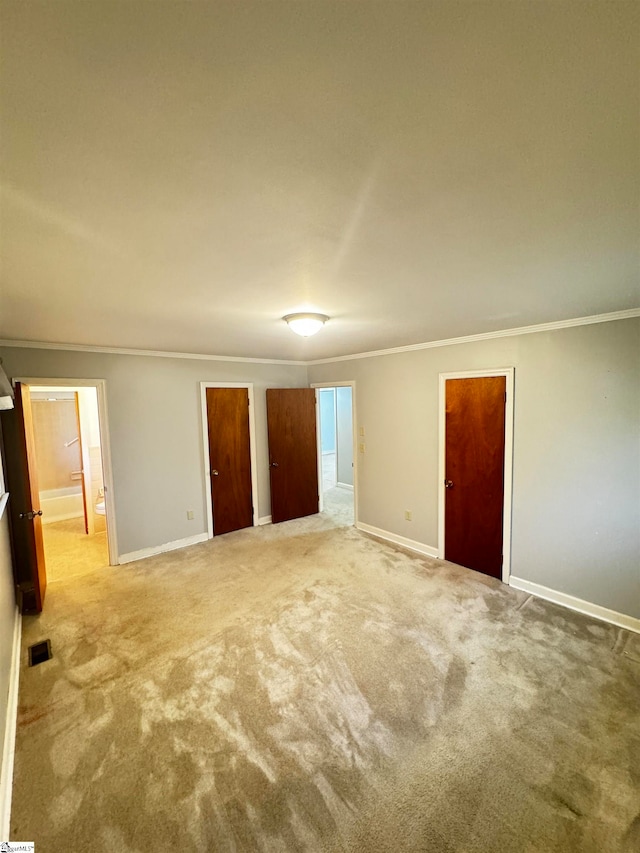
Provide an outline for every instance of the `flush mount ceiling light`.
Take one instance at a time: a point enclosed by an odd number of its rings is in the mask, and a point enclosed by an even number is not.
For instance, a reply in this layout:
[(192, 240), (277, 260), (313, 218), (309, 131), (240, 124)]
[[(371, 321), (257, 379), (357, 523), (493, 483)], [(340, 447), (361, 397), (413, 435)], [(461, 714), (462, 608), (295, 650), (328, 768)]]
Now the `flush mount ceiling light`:
[(295, 313), (284, 316), (283, 319), (296, 334), (306, 337), (316, 334), (329, 318), (328, 316), (318, 313)]

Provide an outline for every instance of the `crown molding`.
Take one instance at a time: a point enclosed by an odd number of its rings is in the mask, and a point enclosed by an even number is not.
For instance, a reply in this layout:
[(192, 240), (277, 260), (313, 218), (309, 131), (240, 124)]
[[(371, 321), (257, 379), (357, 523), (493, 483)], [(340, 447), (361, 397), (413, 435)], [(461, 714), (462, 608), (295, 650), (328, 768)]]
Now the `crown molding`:
[(640, 317), (640, 307), (614, 312), (515, 328), (402, 346), (378, 350), (312, 360), (297, 360), (273, 359), (150, 350), (22, 340), (0, 339), (0, 346), (124, 355), (227, 362), (300, 366), (316, 365), (382, 356), (474, 342), (562, 329)]
[(408, 345), (380, 350), (307, 361), (306, 365), (317, 365), (359, 359), (376, 357), (421, 350), (514, 336), (549, 331), (626, 319), (640, 316), (640, 308), (634, 308), (610, 313), (553, 322), (471, 335), (461, 337)]
[(196, 360), (230, 362), (303, 366), (307, 365), (306, 361), (213, 355), (207, 354), (149, 350), (125, 348), (59, 343), (23, 340), (0, 339), (0, 346), (20, 348), (26, 348), (112, 354)]

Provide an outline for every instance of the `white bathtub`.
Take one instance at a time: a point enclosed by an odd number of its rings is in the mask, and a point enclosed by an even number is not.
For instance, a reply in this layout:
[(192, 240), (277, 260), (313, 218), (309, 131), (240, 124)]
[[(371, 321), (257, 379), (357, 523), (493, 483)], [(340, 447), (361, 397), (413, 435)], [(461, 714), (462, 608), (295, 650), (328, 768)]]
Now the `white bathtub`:
[(82, 493), (81, 486), (72, 486), (70, 487), (40, 491), (40, 508), (43, 512), (42, 521), (45, 524), (84, 516)]

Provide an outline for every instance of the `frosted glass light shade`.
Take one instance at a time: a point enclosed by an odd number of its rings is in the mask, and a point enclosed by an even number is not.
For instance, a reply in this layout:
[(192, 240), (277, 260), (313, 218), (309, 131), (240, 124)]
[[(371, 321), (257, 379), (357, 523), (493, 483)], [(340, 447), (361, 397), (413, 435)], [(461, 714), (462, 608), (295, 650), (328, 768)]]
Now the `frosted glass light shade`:
[(316, 334), (329, 318), (328, 316), (317, 313), (296, 313), (294, 314), (286, 315), (283, 319), (296, 334), (306, 337)]

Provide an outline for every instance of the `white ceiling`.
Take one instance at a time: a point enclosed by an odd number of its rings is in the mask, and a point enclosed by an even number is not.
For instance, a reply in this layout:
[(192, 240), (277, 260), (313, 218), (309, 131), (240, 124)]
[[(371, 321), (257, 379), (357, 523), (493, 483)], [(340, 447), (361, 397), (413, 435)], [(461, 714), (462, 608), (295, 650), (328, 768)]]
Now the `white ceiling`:
[[(640, 305), (638, 44), (640, 7), (637, 3), (317, 2), (2, 2), (2, 244), (0, 338), (271, 358), (310, 359), (372, 350), (633, 308)], [(332, 319), (314, 339), (300, 340), (279, 318), (305, 308), (328, 313)]]

